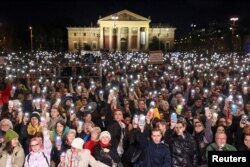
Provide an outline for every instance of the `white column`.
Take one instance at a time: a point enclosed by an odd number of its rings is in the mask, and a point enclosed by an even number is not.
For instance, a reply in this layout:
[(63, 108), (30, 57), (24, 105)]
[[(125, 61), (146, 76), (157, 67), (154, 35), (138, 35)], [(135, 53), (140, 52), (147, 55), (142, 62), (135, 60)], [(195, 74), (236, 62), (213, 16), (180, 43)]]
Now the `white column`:
[(140, 27), (138, 27), (137, 30), (137, 49), (139, 52), (140, 48)]
[(131, 27), (128, 27), (128, 51), (131, 51)]
[(109, 26), (110, 30), (109, 33), (110, 31), (109, 36), (109, 48), (111, 52), (112, 50), (112, 41), (113, 43), (112, 38), (113, 32), (112, 34), (113, 29), (114, 28), (110, 27)]
[(104, 27), (100, 27), (100, 39), (99, 44), (100, 48), (104, 48), (103, 47), (104, 37), (103, 39), (104, 35)]
[(120, 48), (121, 46), (120, 47), (121, 39), (119, 38), (121, 38), (120, 34), (121, 28), (119, 27), (117, 27), (117, 50), (119, 51), (122, 49)]
[(146, 44), (145, 45), (145, 49), (148, 50), (149, 34), (149, 27), (145, 27), (145, 35), (146, 33), (145, 38)]

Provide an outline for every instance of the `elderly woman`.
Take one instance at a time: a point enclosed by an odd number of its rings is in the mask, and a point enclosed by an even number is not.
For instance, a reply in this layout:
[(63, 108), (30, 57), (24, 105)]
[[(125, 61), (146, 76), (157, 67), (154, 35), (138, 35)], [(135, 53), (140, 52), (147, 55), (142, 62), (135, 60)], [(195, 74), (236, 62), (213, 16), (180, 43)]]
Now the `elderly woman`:
[(10, 129), (6, 132), (4, 139), (4, 142), (7, 144), (3, 147), (3, 151), (1, 148), (0, 151), (0, 166), (7, 167), (22, 167), (24, 162), (24, 157), (25, 157), (23, 148), (22, 147), (18, 140), (19, 135), (14, 131)]
[(108, 166), (104, 164), (99, 161), (95, 160), (95, 158), (91, 155), (89, 150), (85, 149), (83, 149), (84, 140), (80, 138), (75, 138), (72, 143), (71, 145), (71, 149), (70, 149), (66, 152), (65, 159), (65, 166), (68, 167), (88, 167), (89, 165), (93, 167), (108, 167)]
[(50, 167), (50, 153), (51, 155), (52, 144), (49, 138), (49, 131), (45, 128), (44, 127), (42, 134), (44, 135), (40, 137), (33, 137), (30, 141), (29, 150), (30, 148), (30, 153), (26, 156), (25, 161), (24, 167), (35, 167), (33, 166), (40, 167)]
[(109, 132), (107, 131), (103, 131), (100, 135), (100, 140), (98, 144), (96, 146), (94, 150), (94, 157), (98, 160), (109, 166), (111, 166), (115, 163), (119, 163), (120, 161), (120, 157), (118, 153), (117, 152), (116, 148), (111, 145), (111, 136)]
[(13, 125), (11, 121), (8, 119), (2, 119), (0, 122), (0, 130), (4, 131), (5, 132), (10, 129), (13, 129)]

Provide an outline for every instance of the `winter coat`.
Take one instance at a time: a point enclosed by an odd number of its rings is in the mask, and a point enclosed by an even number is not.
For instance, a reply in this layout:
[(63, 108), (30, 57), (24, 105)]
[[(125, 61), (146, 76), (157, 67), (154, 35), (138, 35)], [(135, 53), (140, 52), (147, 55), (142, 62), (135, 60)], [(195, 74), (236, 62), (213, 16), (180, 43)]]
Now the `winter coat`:
[[(73, 167), (88, 167), (89, 165), (93, 167), (108, 167), (108, 166), (104, 164), (99, 161), (95, 160), (96, 159), (92, 156), (91, 155), (89, 150), (85, 149), (84, 149), (80, 151), (74, 159), (73, 161), (74, 165)], [(71, 149), (67, 150), (65, 157), (65, 167), (70, 167), (71, 160), (73, 156), (71, 150), (69, 150)]]
[[(211, 143), (213, 144), (208, 145), (206, 149), (206, 156), (208, 159), (208, 151), (218, 151), (218, 147), (217, 147), (216, 143)], [(237, 149), (233, 146), (229, 144), (225, 144), (225, 146), (221, 149), (224, 151), (237, 151)]]
[(110, 150), (108, 153), (104, 152), (104, 148), (99, 144), (98, 143), (94, 149), (94, 156), (96, 159), (97, 160), (102, 161), (100, 162), (104, 163), (109, 166), (112, 166), (113, 161), (115, 163), (116, 163), (120, 162), (120, 158), (118, 154), (116, 149), (111, 146), (105, 147), (106, 148)]
[(189, 133), (185, 132), (184, 131), (184, 136), (179, 136), (175, 134), (174, 133), (171, 139), (170, 144), (170, 145), (172, 161), (172, 167), (192, 167), (197, 166), (197, 148), (196, 143), (194, 139)]
[[(24, 151), (21, 145), (22, 144), (17, 144), (19, 145), (15, 147), (12, 154), (10, 155), (11, 157), (11, 166), (14, 167), (22, 167), (23, 165), (25, 156)], [(0, 165), (1, 167), (5, 167), (6, 166), (8, 153), (5, 151), (0, 150)]]
[(25, 161), (24, 167), (45, 167), (50, 166), (50, 157), (52, 146), (52, 144), (49, 138), (49, 131), (44, 131), (43, 133), (44, 139), (43, 144), (43, 148), (42, 150), (38, 152), (34, 152), (32, 151), (26, 156)]
[(171, 158), (170, 151), (168, 146), (162, 143), (158, 144), (153, 143), (155, 142), (150, 141), (148, 144), (147, 148), (145, 150), (145, 158), (143, 162), (143, 163), (140, 164), (139, 167), (171, 167)]

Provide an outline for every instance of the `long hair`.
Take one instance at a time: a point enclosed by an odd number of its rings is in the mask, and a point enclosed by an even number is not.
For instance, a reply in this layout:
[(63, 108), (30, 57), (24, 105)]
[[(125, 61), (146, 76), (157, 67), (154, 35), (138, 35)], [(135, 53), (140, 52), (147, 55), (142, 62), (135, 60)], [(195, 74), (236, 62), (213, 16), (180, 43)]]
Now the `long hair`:
[(8, 154), (12, 154), (14, 150), (15, 147), (12, 146), (12, 141), (8, 141), (10, 142), (7, 142), (3, 150), (7, 152)]

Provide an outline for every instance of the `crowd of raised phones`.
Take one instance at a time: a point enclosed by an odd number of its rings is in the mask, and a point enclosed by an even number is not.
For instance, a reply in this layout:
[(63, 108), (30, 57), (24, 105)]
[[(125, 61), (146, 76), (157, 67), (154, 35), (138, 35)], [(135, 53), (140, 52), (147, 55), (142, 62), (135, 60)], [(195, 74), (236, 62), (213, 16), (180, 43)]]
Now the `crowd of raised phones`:
[[(68, 65), (72, 62), (81, 65), (84, 56), (70, 53), (38, 52), (34, 53), (6, 53), (6, 63), (0, 67), (7, 72), (1, 77), (0, 92), (0, 167), (86, 167), (90, 166), (97, 167), (107, 166), (116, 167), (207, 167), (208, 151), (250, 151), (250, 81), (249, 54), (229, 53), (200, 53), (196, 52), (184, 53), (168, 53), (164, 55), (162, 64), (154, 64), (150, 63), (148, 54), (136, 52), (126, 53), (109, 53), (94, 55), (89, 59), (83, 60), (91, 70), (97, 71), (95, 77), (87, 76), (87, 72), (80, 76), (73, 72), (71, 76), (61, 78), (53, 74), (55, 66), (60, 66), (64, 62)], [(46, 76), (40, 71), (47, 70)], [(13, 64), (17, 65), (19, 69), (15, 69)]]

